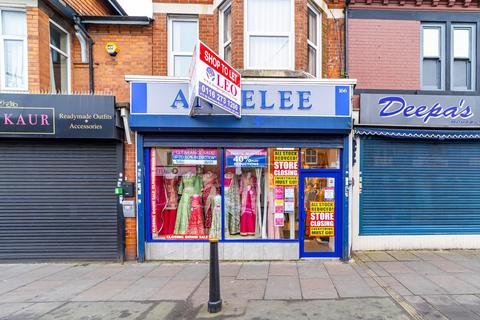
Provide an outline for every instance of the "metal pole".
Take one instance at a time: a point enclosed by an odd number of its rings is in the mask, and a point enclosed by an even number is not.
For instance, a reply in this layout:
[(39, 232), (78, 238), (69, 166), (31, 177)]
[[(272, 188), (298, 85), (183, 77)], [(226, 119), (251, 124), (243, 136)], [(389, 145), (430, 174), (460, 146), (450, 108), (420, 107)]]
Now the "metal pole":
[(221, 311), (222, 307), (222, 301), (220, 295), (220, 278), (219, 267), (218, 244), (218, 239), (210, 239), (210, 265), (209, 286), (209, 290), (208, 313), (216, 313)]

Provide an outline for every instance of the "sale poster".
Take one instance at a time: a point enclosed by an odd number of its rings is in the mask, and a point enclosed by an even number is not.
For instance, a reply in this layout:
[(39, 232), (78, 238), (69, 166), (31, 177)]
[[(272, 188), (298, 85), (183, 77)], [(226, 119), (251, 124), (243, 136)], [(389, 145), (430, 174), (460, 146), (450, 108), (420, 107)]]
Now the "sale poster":
[(178, 165), (217, 165), (217, 148), (173, 148), (172, 151), (172, 160), (173, 164)]
[(274, 150), (273, 176), (274, 180), (274, 185), (279, 186), (294, 186), (298, 185), (298, 151), (294, 150)]
[(309, 224), (309, 231), (311, 237), (333, 237), (335, 234), (335, 201), (310, 201)]
[(226, 149), (226, 166), (229, 167), (252, 168), (267, 167), (267, 148), (261, 148), (259, 149)]

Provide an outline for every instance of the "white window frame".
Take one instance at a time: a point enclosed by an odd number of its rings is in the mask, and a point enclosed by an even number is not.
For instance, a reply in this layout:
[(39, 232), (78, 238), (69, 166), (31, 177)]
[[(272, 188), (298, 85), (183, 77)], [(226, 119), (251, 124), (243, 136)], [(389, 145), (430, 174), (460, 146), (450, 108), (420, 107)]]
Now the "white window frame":
[[(421, 43), (420, 52), (420, 86), (421, 90), (436, 91), (444, 91), (446, 86), (445, 82), (446, 72), (445, 68), (446, 64), (446, 38), (445, 23), (435, 23), (425, 22), (421, 23), (420, 32), (420, 45)], [(429, 28), (438, 28), (440, 31), (440, 49), (440, 58), (439, 56), (441, 70), (440, 75), (440, 88), (436, 88), (428, 86), (423, 86), (423, 77), (424, 73), (423, 68), (423, 63), (425, 58), (429, 58), (424, 56), (424, 46), (423, 48), (424, 41), (423, 36), (424, 30)]]
[[(28, 91), (28, 43), (27, 41), (28, 37), (27, 20), (28, 18), (25, 9), (12, 8), (6, 7), (0, 7), (0, 85), (1, 91), (8, 92), (24, 92)], [(7, 88), (5, 78), (5, 48), (4, 44), (5, 40), (19, 40), (23, 41), (23, 52), (24, 76), (25, 82), (24, 87), (14, 88)], [(3, 11), (14, 11), (21, 12), (25, 13), (25, 35), (21, 36), (3, 35)]]
[[(286, 33), (274, 32), (263, 33), (257, 32), (248, 32), (248, 21), (247, 17), (248, 9), (248, 4), (249, 0), (244, 0), (244, 26), (245, 24), (244, 33), (244, 68), (252, 70), (295, 70), (295, 0), (289, 0), (290, 2), (291, 17), (290, 20), (290, 32)], [(249, 40), (251, 36), (261, 36), (284, 37), (289, 37), (289, 59), (288, 65), (278, 68), (272, 68), (264, 67), (256, 69), (250, 66), (249, 51), (250, 47)]]
[(197, 22), (197, 32), (196, 39), (199, 39), (199, 21), (198, 17), (188, 16), (168, 16), (168, 20), (167, 31), (168, 35), (167, 40), (168, 44), (167, 45), (168, 49), (167, 60), (167, 70), (168, 76), (174, 76), (174, 56), (193, 56), (193, 48), (191, 52), (173, 52), (172, 38), (173, 38), (173, 21), (188, 22)]
[[(70, 47), (70, 33), (64, 28), (54, 21), (50, 19), (49, 20), (49, 49), (50, 47), (49, 53), (50, 67), (49, 69), (51, 72), (52, 68), (51, 63), (52, 65), (51, 51), (52, 49), (56, 51), (65, 57), (66, 57), (67, 65), (67, 92), (65, 93), (71, 93), (71, 70)], [(50, 24), (52, 24), (66, 34), (66, 36), (67, 52), (62, 51), (61, 49), (56, 47), (51, 43), (50, 34)], [(52, 75), (51, 75), (50, 80), (51, 82), (52, 77)], [(50, 84), (50, 89), (51, 87), (51, 83)]]
[(308, 46), (313, 47), (316, 51), (317, 55), (316, 56), (316, 74), (315, 78), (322, 78), (322, 27), (321, 29), (322, 23), (322, 16), (318, 10), (312, 5), (309, 2), (306, 7), (316, 14), (317, 18), (317, 27), (316, 25), (317, 33), (317, 45), (316, 45), (308, 39), (308, 9), (307, 12), (307, 64), (308, 62)]
[[(451, 55), (450, 64), (450, 85), (451, 91), (463, 91), (470, 92), (476, 90), (476, 68), (477, 52), (476, 48), (477, 42), (476, 43), (477, 36), (476, 23), (452, 23), (450, 31), (450, 47), (450, 57)], [(470, 67), (471, 75), (470, 73), (471, 81), (471, 87), (470, 89), (463, 87), (454, 87), (454, 63), (455, 59), (454, 52), (455, 48), (454, 37), (454, 29), (468, 29), (470, 32), (470, 53), (471, 69)]]
[[(231, 1), (228, 1), (228, 2), (220, 7), (219, 12), (219, 54), (222, 59), (225, 59), (224, 52), (225, 47), (229, 45), (231, 45), (231, 38), (230, 40), (225, 42), (224, 39), (224, 14), (229, 8), (230, 10), (230, 18), (232, 21), (232, 12), (231, 10), (232, 6)], [(232, 34), (232, 29), (231, 32)]]

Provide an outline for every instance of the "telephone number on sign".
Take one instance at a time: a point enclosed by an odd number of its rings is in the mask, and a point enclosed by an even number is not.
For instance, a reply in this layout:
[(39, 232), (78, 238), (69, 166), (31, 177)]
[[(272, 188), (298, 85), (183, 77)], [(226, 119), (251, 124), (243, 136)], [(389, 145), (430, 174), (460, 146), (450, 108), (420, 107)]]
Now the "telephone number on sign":
[(211, 102), (219, 104), (228, 109), (234, 111), (239, 111), (240, 106), (231, 100), (211, 88), (200, 82), (199, 91), (199, 95), (204, 98), (210, 101)]

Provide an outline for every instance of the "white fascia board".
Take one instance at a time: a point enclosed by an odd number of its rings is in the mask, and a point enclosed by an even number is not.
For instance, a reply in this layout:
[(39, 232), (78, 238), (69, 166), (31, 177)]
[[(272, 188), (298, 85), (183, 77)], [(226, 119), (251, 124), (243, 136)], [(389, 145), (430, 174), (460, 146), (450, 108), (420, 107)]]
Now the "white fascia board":
[(215, 9), (218, 5), (212, 4), (190, 4), (168, 3), (153, 3), (153, 13), (172, 14), (188, 14), (192, 15), (207, 14), (213, 14)]
[(326, 13), (328, 19), (339, 19), (344, 18), (344, 9), (329, 9), (328, 4), (323, 0), (311, 0), (312, 3), (319, 7), (322, 11)]
[[(300, 78), (301, 79), (295, 78), (296, 79), (288, 78), (250, 78), (246, 79), (242, 79), (242, 84), (289, 84), (293, 85), (306, 84), (339, 85), (355, 85), (357, 81), (356, 79), (316, 79), (310, 78), (306, 79)], [(188, 83), (190, 78), (184, 77), (177, 77), (155, 76), (129, 75), (125, 75), (125, 79), (127, 82), (156, 83)]]
[(14, 1), (0, 1), (0, 9), (17, 8), (34, 7), (38, 7), (38, 1), (36, 0), (20, 0), (16, 1), (12, 0)]

